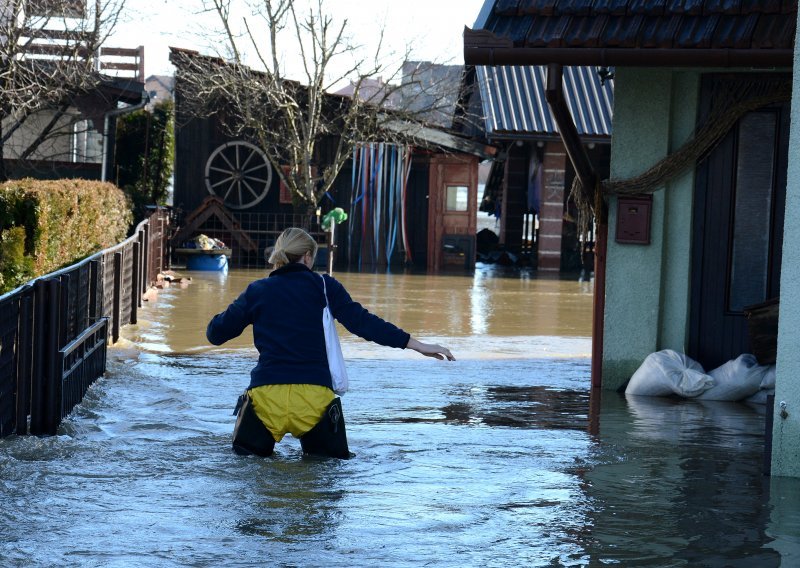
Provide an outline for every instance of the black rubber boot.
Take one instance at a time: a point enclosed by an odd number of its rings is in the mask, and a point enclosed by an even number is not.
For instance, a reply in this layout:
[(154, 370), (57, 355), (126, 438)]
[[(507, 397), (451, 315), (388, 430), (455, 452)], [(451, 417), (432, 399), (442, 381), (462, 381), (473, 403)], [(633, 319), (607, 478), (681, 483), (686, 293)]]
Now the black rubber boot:
[(239, 399), (237, 403), (238, 415), (233, 434), (232, 448), (237, 455), (248, 455), (253, 454), (263, 457), (271, 456), (274, 449), (275, 441), (271, 433), (263, 424), (254, 411), (252, 401), (246, 391)]
[(301, 446), (305, 454), (332, 457), (343, 459), (350, 459), (350, 454), (347, 442), (346, 432), (340, 398), (335, 398), (329, 405), (320, 421), (309, 431), (300, 438)]

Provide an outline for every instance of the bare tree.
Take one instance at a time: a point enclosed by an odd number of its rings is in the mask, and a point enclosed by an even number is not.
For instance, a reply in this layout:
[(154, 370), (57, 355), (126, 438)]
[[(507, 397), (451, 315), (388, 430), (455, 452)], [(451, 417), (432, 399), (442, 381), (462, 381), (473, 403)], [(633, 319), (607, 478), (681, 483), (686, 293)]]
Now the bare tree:
[[(385, 129), (382, 125), (419, 118), (418, 108), (408, 113), (396, 104), (403, 88), (408, 92), (404, 100), (415, 100), (424, 89), (412, 90), (414, 80), (411, 76), (401, 85), (402, 64), (408, 57), (408, 52), (393, 57), (397, 64), (393, 70), (382, 58), (382, 32), (378, 31), (378, 48), (365, 57), (348, 37), (348, 20), (337, 22), (325, 10), (323, 0), (314, 0), (308, 13), (301, 13), (296, 0), (264, 0), (250, 5), (252, 15), (242, 17), (241, 22), (232, 16), (232, 0), (207, 0), (207, 8), (219, 17), (226, 46), (226, 58), (201, 56), (193, 52), (173, 49), (172, 60), (178, 70), (176, 79), (184, 107), (193, 116), (218, 116), (234, 135), (248, 136), (258, 143), (275, 171), (291, 192), (296, 206), (313, 212), (324, 193), (329, 192), (356, 144), (377, 140), (401, 142), (414, 139), (415, 128)], [(291, 53), (299, 53), (301, 71), (299, 80), (287, 78), (285, 58)], [(348, 96), (330, 94), (332, 87), (349, 80)], [(381, 77), (381, 88), (366, 89), (367, 84), (375, 85), (375, 77)], [(254, 65), (244, 65), (248, 52)]]
[[(16, 153), (17, 157), (27, 158), (50, 136), (64, 127), (71, 128), (80, 118), (68, 112), (76, 97), (92, 90), (101, 79), (97, 69), (97, 59), (100, 47), (116, 25), (125, 0), (4, 0), (0, 0), (0, 180), (6, 179), (4, 148), (11, 137), (21, 129), (28, 130), (24, 146)], [(31, 119), (46, 112), (47, 119)]]

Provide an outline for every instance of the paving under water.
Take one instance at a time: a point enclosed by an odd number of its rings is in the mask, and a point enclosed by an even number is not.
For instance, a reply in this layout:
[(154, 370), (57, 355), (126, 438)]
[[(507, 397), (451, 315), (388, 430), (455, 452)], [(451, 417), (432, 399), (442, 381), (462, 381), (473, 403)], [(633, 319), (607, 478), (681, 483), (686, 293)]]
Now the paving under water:
[(381, 274), (337, 274), (356, 300), (420, 338), (448, 344), (459, 360), (449, 364), (374, 345), (341, 333), (353, 390), (343, 397), (352, 461), (303, 459), (297, 439), (285, 438), (272, 459), (241, 458), (229, 451), (233, 405), (256, 359), (249, 333), (219, 349), (208, 345), (203, 334), (208, 319), (227, 305), (260, 272), (194, 273), (191, 286), (165, 290), (139, 313), (140, 324), (124, 328), (124, 339), (110, 350), (109, 370), (53, 438), (13, 437), (0, 440), (0, 566), (726, 566), (800, 566), (800, 480), (763, 477), (764, 408), (734, 403), (683, 401), (591, 392), (589, 378), (592, 285), (571, 280), (537, 279), (526, 273), (500, 275), (487, 268), (468, 276)]

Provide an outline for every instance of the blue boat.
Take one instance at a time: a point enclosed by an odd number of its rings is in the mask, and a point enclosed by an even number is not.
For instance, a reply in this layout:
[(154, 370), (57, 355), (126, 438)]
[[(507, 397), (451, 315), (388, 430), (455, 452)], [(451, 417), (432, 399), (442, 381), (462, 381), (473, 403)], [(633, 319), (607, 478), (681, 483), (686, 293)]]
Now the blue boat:
[(228, 258), (231, 254), (231, 249), (227, 248), (206, 249), (192, 248), (177, 248), (174, 252), (178, 255), (186, 255), (186, 270), (207, 271), (220, 271), (227, 270), (228, 266)]

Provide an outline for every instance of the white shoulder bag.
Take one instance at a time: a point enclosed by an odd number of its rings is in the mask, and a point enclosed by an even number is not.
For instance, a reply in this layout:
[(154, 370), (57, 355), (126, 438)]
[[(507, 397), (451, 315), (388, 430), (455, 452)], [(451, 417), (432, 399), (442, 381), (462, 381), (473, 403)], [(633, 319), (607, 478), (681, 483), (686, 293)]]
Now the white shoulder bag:
[(332, 380), (332, 384), (334, 392), (339, 395), (345, 394), (349, 387), (349, 382), (334, 317), (332, 315), (327, 295), (327, 291), (324, 277), (320, 275), (323, 281), (323, 288), (326, 301), (326, 305), (323, 310), (322, 319), (328, 362)]

